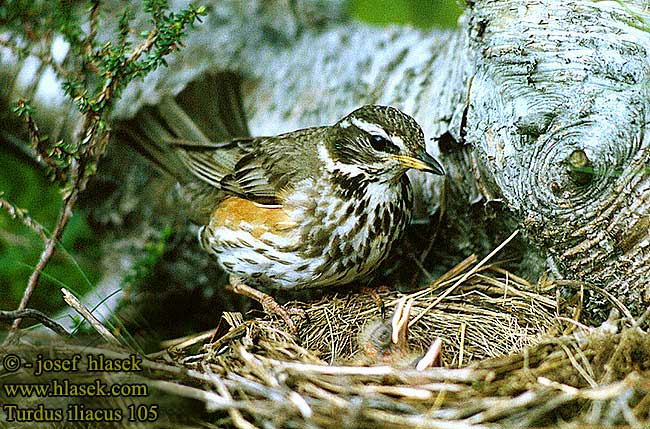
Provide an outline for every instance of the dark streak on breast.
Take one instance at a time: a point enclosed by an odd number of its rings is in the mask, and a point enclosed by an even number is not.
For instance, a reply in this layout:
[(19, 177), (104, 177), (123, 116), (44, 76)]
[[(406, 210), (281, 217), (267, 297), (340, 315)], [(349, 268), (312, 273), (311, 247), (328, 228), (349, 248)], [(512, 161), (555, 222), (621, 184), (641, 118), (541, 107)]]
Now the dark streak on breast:
[(346, 199), (357, 199), (361, 200), (367, 189), (367, 181), (365, 178), (358, 176), (350, 176), (342, 174), (335, 174), (337, 173), (331, 175), (332, 183), (335, 185), (334, 190), (340, 196)]

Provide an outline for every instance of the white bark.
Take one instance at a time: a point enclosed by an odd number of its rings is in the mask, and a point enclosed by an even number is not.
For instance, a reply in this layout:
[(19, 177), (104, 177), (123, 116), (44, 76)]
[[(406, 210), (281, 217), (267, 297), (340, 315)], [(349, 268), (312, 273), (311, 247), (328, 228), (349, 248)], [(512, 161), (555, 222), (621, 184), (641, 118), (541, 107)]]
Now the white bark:
[[(649, 53), (650, 43), (648, 3), (642, 1), (616, 2), (568, 1), (498, 1), (475, 5), (469, 24), (472, 80), (468, 116), (467, 139), (474, 147), (495, 188), (518, 218), (531, 240), (546, 250), (559, 275), (605, 287), (638, 313), (648, 305), (650, 282), (650, 145), (643, 135), (648, 122), (648, 79), (650, 75)], [(586, 175), (569, 171), (569, 156), (587, 156), (596, 174)]]

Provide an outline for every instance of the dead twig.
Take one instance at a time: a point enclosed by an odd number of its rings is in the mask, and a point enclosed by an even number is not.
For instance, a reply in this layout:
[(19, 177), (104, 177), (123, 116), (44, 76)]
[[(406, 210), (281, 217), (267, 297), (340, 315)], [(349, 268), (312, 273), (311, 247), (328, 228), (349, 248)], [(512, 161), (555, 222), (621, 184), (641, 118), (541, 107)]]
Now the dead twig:
[(20, 318), (26, 318), (35, 319), (46, 327), (59, 335), (66, 337), (70, 336), (69, 332), (61, 325), (40, 311), (33, 309), (20, 310), (6, 311), (0, 310), (0, 319), (9, 320), (14, 320)]
[(65, 302), (75, 310), (109, 343), (115, 345), (120, 345), (119, 340), (95, 317), (86, 306), (81, 303), (76, 297), (65, 288), (61, 288)]
[[(32, 295), (35, 289), (42, 272), (47, 265), (54, 252), (56, 245), (66, 226), (72, 214), (72, 210), (77, 200), (78, 195), (80, 191), (78, 187), (81, 177), (77, 174), (71, 193), (64, 200), (64, 204), (59, 214), (56, 225), (50, 237), (46, 240), (45, 245), (38, 262), (30, 276), (27, 285), (20, 302), (17, 310), (25, 310)], [(22, 319), (18, 318), (14, 322), (12, 326), (12, 331), (18, 330)]]

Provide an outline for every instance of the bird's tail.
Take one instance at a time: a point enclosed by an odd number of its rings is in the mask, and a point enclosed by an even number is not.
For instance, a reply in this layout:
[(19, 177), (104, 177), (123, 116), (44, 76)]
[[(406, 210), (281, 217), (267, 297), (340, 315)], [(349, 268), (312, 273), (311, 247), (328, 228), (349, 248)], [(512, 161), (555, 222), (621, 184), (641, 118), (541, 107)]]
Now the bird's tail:
[(215, 74), (207, 74), (191, 83), (175, 97), (164, 96), (157, 105), (145, 107), (132, 119), (115, 123), (114, 134), (119, 141), (127, 144), (152, 162), (160, 169), (182, 183), (191, 182), (194, 177), (178, 155), (176, 148), (184, 142), (191, 142), (195, 144), (207, 144), (226, 141), (239, 137), (246, 137), (250, 135), (243, 109), (241, 91), (241, 78), (233, 73), (224, 72)]

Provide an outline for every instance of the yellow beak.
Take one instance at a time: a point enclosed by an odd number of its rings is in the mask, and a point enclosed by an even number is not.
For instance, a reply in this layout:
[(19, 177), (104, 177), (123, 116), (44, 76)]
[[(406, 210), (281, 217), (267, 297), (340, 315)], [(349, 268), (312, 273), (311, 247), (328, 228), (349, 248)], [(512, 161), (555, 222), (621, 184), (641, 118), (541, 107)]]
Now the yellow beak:
[(424, 150), (419, 153), (417, 158), (406, 155), (392, 155), (392, 158), (401, 163), (404, 167), (411, 168), (440, 175), (444, 175), (445, 173), (444, 169), (440, 163), (425, 151)]

